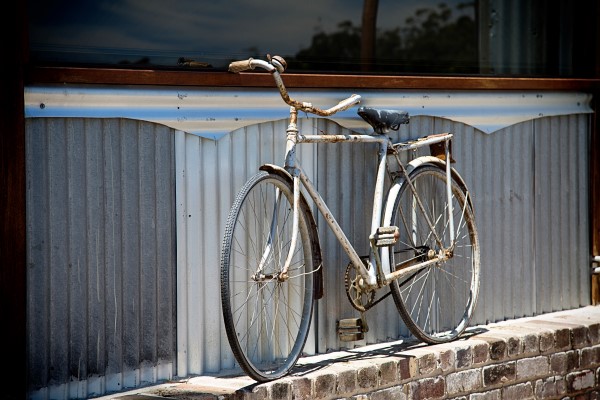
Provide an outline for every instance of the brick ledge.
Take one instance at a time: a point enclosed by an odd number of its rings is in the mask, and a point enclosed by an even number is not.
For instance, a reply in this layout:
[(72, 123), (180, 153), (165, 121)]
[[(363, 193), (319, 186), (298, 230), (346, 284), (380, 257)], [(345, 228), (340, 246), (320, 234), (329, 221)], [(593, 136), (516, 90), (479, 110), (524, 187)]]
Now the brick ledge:
[(376, 344), (346, 351), (340, 351), (301, 359), (293, 374), (276, 381), (260, 384), (245, 376), (201, 376), (113, 395), (101, 399), (137, 400), (167, 398), (180, 400), (195, 399), (342, 399), (367, 400), (402, 399), (410, 400), (431, 399), (569, 399), (600, 399), (600, 306), (589, 306), (581, 308), (506, 321), (470, 328), (465, 338), (450, 343), (428, 346), (400, 341)]

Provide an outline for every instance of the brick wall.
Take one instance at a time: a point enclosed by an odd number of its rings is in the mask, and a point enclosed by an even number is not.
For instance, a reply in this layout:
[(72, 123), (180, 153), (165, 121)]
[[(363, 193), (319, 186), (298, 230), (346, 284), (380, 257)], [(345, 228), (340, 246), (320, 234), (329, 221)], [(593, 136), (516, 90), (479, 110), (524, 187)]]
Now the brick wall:
[(398, 342), (380, 344), (303, 359), (303, 364), (293, 375), (267, 384), (256, 384), (244, 377), (201, 377), (188, 380), (183, 384), (168, 385), (154, 391), (153, 394), (177, 398), (177, 394), (194, 387), (207, 399), (304, 399), (405, 400), (440, 399), (483, 400), (568, 399), (600, 399), (600, 306), (589, 307), (473, 328), (470, 337), (442, 345), (428, 346)]

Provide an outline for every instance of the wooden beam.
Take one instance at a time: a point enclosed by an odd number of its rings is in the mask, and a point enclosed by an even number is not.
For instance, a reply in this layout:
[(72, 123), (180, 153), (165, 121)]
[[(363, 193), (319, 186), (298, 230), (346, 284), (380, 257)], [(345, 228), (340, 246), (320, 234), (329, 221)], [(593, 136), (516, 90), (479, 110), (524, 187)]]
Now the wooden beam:
[[(600, 105), (600, 99), (597, 98), (600, 96), (600, 91), (595, 91), (593, 98), (593, 103), (594, 113), (592, 117), (592, 127), (590, 141), (589, 185), (590, 189), (589, 201), (590, 219), (590, 250), (592, 256), (600, 256), (600, 129), (598, 117), (598, 108)], [(591, 287), (591, 301), (593, 305), (600, 304), (600, 274), (592, 274)], [(594, 265), (600, 268), (600, 263)]]
[(4, 25), (18, 27), (9, 35), (4, 35), (0, 42), (0, 51), (3, 56), (3, 72), (0, 76), (0, 193), (0, 299), (0, 320), (2, 321), (5, 353), (3, 357), (8, 364), (3, 375), (5, 383), (2, 389), (2, 399), (25, 399), (27, 370), (26, 363), (26, 247), (25, 211), (26, 207), (25, 190), (25, 150), (23, 65), (26, 61), (26, 46), (25, 1), (7, 2), (3, 14)]
[[(396, 76), (307, 74), (287, 73), (283, 75), (284, 82), (288, 88), (336, 88), (359, 89), (419, 89), (460, 90), (522, 90), (589, 91), (600, 88), (600, 79), (542, 78), (517, 78), (474, 76)], [(206, 86), (247, 87), (275, 87), (271, 74), (255, 72), (236, 74), (225, 72), (147, 70), (139, 69), (112, 69), (57, 67), (37, 67), (31, 69), (26, 78), (26, 84), (97, 84), (136, 85)]]

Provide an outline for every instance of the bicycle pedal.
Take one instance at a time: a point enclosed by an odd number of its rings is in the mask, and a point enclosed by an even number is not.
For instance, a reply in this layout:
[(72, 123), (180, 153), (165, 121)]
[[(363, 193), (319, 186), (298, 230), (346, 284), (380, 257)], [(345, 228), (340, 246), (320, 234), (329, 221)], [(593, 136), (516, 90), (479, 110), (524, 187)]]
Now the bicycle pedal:
[(398, 240), (400, 235), (398, 227), (394, 226), (386, 226), (377, 228), (376, 232), (370, 238), (376, 247), (382, 247), (394, 245)]
[(356, 341), (364, 339), (364, 333), (368, 330), (363, 323), (363, 320), (360, 318), (350, 318), (348, 319), (342, 319), (337, 322), (337, 329), (339, 337), (341, 341)]

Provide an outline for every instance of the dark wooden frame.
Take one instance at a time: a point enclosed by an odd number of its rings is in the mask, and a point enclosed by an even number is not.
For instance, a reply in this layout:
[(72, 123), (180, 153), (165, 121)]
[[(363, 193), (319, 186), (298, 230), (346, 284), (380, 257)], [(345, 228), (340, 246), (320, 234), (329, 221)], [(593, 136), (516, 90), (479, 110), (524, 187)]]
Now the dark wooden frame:
[(25, 5), (23, 1), (5, 3), (2, 20), (5, 26), (17, 26), (10, 34), (5, 34), (0, 41), (0, 49), (3, 59), (3, 70), (0, 76), (0, 241), (0, 318), (2, 322), (6, 365), (3, 376), (7, 383), (2, 390), (2, 399), (25, 399), (27, 370), (26, 353), (26, 229), (25, 215), (26, 211), (25, 138), (24, 115), (24, 67), (27, 61), (27, 40), (26, 33), (25, 24), (26, 18)]
[[(542, 90), (565, 91), (594, 91), (600, 89), (600, 79), (536, 78), (465, 76), (396, 76), (362, 75), (303, 74), (285, 73), (285, 85), (290, 88), (407, 89), (474, 90)], [(133, 69), (102, 69), (55, 67), (40, 67), (31, 69), (27, 75), (27, 83), (33, 84), (56, 83), (79, 84), (153, 85), (190, 86), (273, 87), (273, 79), (266, 73), (249, 72), (238, 74), (219, 72), (169, 71)]]

